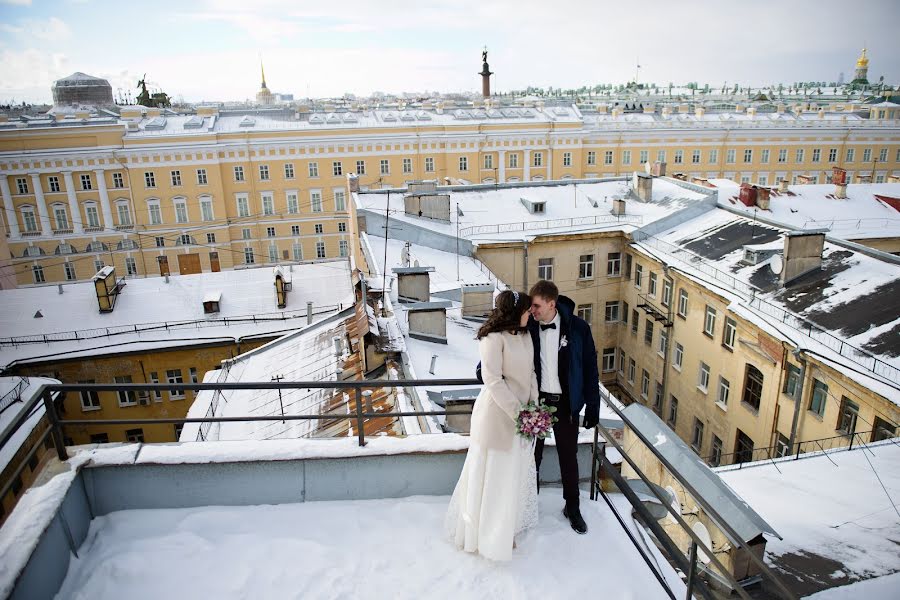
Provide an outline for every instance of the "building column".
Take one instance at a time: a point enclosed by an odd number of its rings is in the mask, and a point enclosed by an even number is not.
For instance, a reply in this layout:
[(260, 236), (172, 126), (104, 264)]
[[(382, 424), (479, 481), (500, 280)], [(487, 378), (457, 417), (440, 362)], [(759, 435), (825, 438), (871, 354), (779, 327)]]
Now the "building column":
[(0, 193), (2, 193), (2, 199), (5, 210), (4, 219), (8, 223), (10, 232), (10, 239), (19, 239), (21, 235), (18, 223), (18, 216), (13, 201), (7, 178), (5, 174), (0, 175)]
[(524, 162), (523, 180), (527, 182), (531, 180), (530, 174), (531, 164), (531, 150), (526, 149), (523, 154)]
[(548, 145), (547, 149), (546, 172), (546, 180), (553, 180), (553, 172), (552, 168), (553, 162), (553, 153), (552, 148)]
[(98, 169), (94, 171), (97, 178), (100, 195), (101, 210), (102, 212), (104, 223), (104, 228), (108, 230), (113, 230), (115, 227), (111, 210), (110, 202), (105, 177), (105, 171), (102, 169)]
[(498, 173), (498, 183), (505, 183), (506, 179), (505, 172), (506, 165), (506, 161), (505, 157), (507, 152), (503, 150), (499, 150), (498, 153), (499, 168)]
[(34, 190), (35, 201), (36, 201), (42, 234), (49, 237), (52, 233), (52, 228), (44, 196), (39, 174), (37, 173), (30, 173)]
[(80, 212), (74, 187), (73, 177), (71, 171), (62, 171), (67, 195), (73, 230), (74, 233), (81, 234), (84, 232), (83, 221), (83, 217)]

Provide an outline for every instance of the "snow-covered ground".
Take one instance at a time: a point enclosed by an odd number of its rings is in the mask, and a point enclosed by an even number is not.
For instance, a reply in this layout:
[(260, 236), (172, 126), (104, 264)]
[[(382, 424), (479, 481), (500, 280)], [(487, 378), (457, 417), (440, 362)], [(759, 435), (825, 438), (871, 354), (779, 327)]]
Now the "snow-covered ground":
[[(56, 598), (71, 600), (186, 598), (321, 598), (464, 599), (501, 598), (533, 599), (595, 597), (648, 600), (668, 597), (603, 502), (583, 499), (582, 511), (591, 531), (585, 536), (576, 535), (562, 516), (559, 489), (547, 489), (539, 496), (541, 515), (539, 525), (519, 538), (510, 563), (497, 563), (459, 551), (443, 535), (443, 518), (449, 498), (420, 496), (407, 498), (262, 506), (123, 511), (96, 518)], [(684, 585), (651, 544), (652, 553), (677, 597), (684, 597)], [(631, 509), (623, 497), (613, 498), (625, 518)]]
[(805, 597), (809, 600), (856, 600), (864, 598), (866, 600), (896, 600), (900, 594), (900, 572), (890, 575), (825, 590)]
[[(767, 561), (782, 570), (792, 572), (793, 557), (813, 557), (813, 563), (828, 565), (839, 562), (840, 568), (829, 568), (827, 573), (815, 573), (808, 566), (802, 576), (822, 584), (818, 588), (900, 572), (900, 516), (896, 511), (900, 503), (900, 445), (893, 439), (865, 448), (807, 455), (799, 460), (785, 460), (717, 470), (722, 479), (762, 516), (777, 529), (784, 540), (770, 539), (767, 545)], [(843, 596), (821, 596), (825, 598), (872, 598), (862, 593)], [(894, 578), (894, 598), (900, 597), (900, 581)]]

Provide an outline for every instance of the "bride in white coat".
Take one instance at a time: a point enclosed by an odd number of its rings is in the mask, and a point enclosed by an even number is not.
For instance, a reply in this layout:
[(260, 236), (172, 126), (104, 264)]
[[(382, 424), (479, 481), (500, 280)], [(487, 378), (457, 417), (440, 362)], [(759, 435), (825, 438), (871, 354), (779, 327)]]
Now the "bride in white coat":
[(495, 308), (477, 334), (484, 386), (475, 403), (471, 419), (470, 444), (463, 469), (451, 499), (445, 522), (446, 530), (458, 548), (498, 561), (510, 560), (516, 534), (536, 524), (538, 519), (533, 442), (517, 434), (516, 427), (519, 412), (529, 401), (538, 399), (532, 340), (526, 329), (531, 301), (529, 296), (521, 292), (505, 291), (497, 295)]

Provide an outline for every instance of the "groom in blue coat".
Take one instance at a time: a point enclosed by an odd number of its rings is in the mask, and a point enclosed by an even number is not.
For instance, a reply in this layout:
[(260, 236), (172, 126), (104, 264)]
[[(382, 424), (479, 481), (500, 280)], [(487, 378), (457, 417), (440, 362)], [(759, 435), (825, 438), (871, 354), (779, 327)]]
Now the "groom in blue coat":
[[(532, 308), (528, 328), (533, 340), (535, 368), (541, 401), (557, 409), (555, 416), (559, 419), (553, 427), (560, 467), (565, 505), (563, 513), (578, 534), (587, 534), (587, 526), (580, 512), (578, 483), (577, 444), (580, 414), (584, 408), (583, 427), (592, 429), (599, 421), (599, 375), (597, 365), (597, 354), (589, 324), (574, 314), (574, 302), (567, 297), (559, 295), (558, 287), (550, 281), (540, 280), (531, 288)], [(545, 440), (538, 439), (535, 448), (535, 461), (539, 472)]]

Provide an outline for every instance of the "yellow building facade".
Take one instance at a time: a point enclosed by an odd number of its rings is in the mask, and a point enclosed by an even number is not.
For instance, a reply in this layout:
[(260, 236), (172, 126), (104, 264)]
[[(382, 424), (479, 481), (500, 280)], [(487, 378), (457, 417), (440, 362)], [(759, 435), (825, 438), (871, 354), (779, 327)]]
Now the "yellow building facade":
[(230, 115), (201, 107), (195, 115), (167, 116), (154, 109), (124, 108), (120, 119), (79, 116), (54, 123), (0, 124), (0, 185), (5, 230), (18, 285), (84, 280), (109, 263), (128, 276), (206, 272), (252, 265), (338, 257), (355, 252), (354, 221), (346, 187), (347, 174), (356, 174), (361, 188), (401, 187), (412, 180), (483, 183), (591, 178), (628, 174), (656, 161), (668, 163), (668, 172), (703, 178), (721, 177), (771, 186), (781, 180), (826, 182), (834, 165), (847, 169), (852, 181), (885, 181), (900, 174), (900, 109), (874, 107), (871, 120), (853, 114), (776, 112), (756, 115), (753, 107), (731, 106), (719, 113), (673, 111), (634, 115), (615, 110), (583, 116), (576, 107), (536, 107), (381, 111), (361, 109), (344, 113), (297, 113), (278, 121), (259, 114)]

